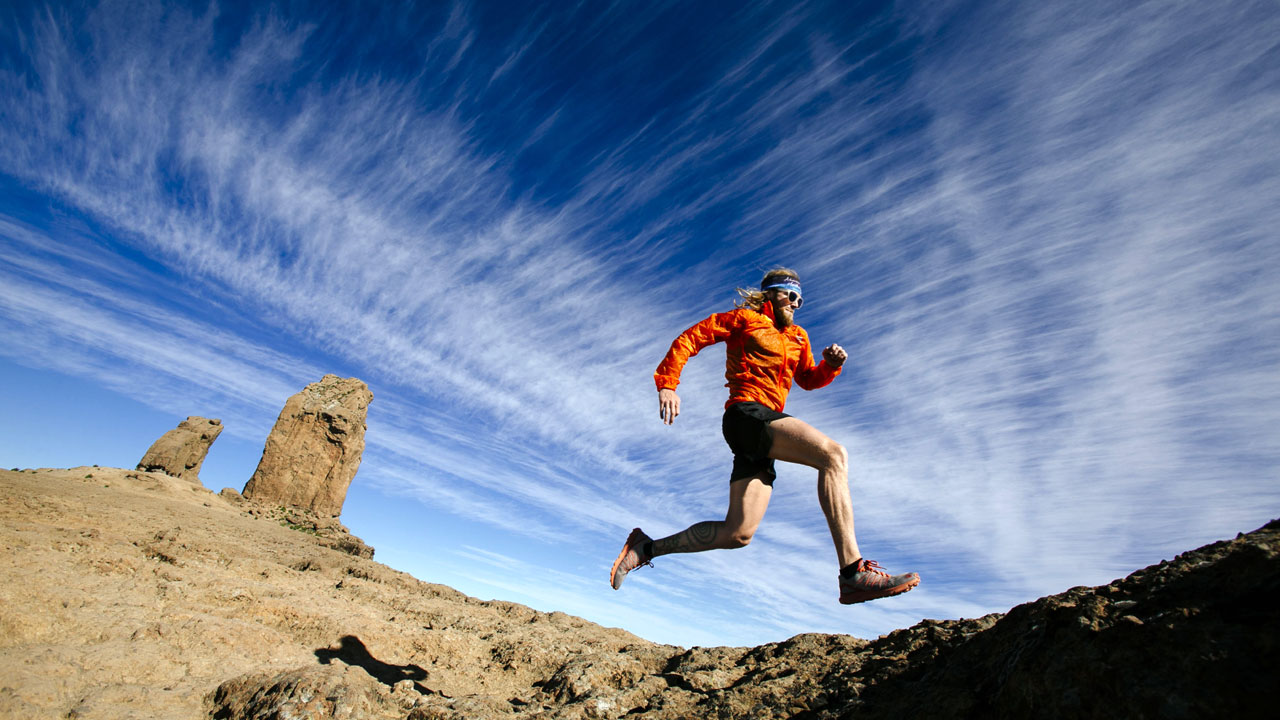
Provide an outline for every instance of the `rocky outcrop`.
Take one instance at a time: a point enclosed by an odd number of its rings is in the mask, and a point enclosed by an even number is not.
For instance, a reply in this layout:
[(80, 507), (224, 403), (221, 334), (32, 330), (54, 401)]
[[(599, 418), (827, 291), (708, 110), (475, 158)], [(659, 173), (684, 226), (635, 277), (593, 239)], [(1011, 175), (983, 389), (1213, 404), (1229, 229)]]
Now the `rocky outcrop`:
[(1103, 586), (1077, 588), (974, 620), (927, 620), (873, 640), (810, 633), (753, 648), (681, 648), (653, 643), (558, 612), (546, 613), (509, 602), (479, 600), (334, 549), (296, 513), (278, 516), (161, 473), (85, 467), (0, 473), (0, 544), (13, 550), (0, 573), (0, 717), (131, 717), (212, 718), (360, 717), (402, 720), (648, 718), (858, 719), (1076, 717), (1271, 718), (1280, 696), (1273, 679), (1280, 655), (1280, 522), (1176, 557)]
[[(486, 678), (482, 685), (453, 685), (437, 667), (438, 651), (423, 651), (420, 664), (391, 665), (352, 653), (343, 660), (382, 680), (383, 688), (365, 678), (345, 691), (372, 717), (443, 720), (504, 717), (549, 719), (734, 717), (840, 719), (1080, 717), (1270, 717), (1280, 694), (1272, 677), (1280, 659), (1280, 523), (1274, 521), (1258, 531), (1184, 555), (1105, 586), (1075, 589), (1014, 608), (1010, 613), (969, 620), (928, 620), (870, 642), (846, 636), (809, 634), (754, 648), (673, 648), (642, 643), (557, 650), (556, 639), (521, 633), (500, 621), (472, 631), (472, 651), (487, 659), (474, 669)], [(299, 682), (322, 686), (334, 671), (302, 670), (310, 675), (259, 676), (222, 685), (211, 699), (220, 708), (253, 708), (249, 717), (276, 717), (296, 695)], [(540, 613), (510, 605), (511, 614), (536, 622)]]
[(154, 442), (137, 466), (137, 470), (149, 472), (161, 472), (198, 483), (198, 473), (211, 446), (223, 429), (220, 419), (209, 419), (190, 415), (175, 428), (167, 432)]
[(287, 401), (267, 439), (260, 463), (243, 490), (243, 497), (259, 502), (304, 508), (322, 517), (339, 517), (349, 487), (358, 469), (363, 451), (367, 408), (373, 397), (367, 386), (356, 378), (343, 379), (329, 373)]
[(1104, 586), (1076, 588), (1013, 608), (1007, 615), (969, 622), (932, 622), (890, 635), (886, 644), (899, 647), (908, 661), (901, 671), (865, 692), (839, 716), (843, 718), (989, 718), (993, 717), (1254, 718), (1274, 717), (1280, 691), (1275, 679), (1280, 663), (1280, 519), (1256, 531), (1186, 553)]
[[(320, 544), (350, 555), (366, 559), (374, 558), (375, 549), (365, 543), (358, 537), (350, 533), (349, 529), (335, 518), (318, 516), (309, 510), (297, 507), (268, 505), (260, 503), (249, 502), (245, 511), (250, 516), (271, 520), (283, 526), (315, 536)], [(228, 488), (219, 493), (221, 497), (231, 503), (244, 504), (246, 500), (233, 490)]]

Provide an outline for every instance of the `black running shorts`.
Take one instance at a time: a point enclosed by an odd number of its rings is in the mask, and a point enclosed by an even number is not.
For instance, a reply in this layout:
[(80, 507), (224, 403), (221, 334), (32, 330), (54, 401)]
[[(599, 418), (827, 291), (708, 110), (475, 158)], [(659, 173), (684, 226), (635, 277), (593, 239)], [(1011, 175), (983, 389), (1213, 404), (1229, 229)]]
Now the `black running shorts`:
[(754, 476), (762, 476), (765, 484), (772, 485), (776, 477), (773, 459), (769, 457), (772, 444), (772, 432), (770, 425), (773, 421), (791, 416), (774, 410), (756, 402), (743, 402), (730, 405), (725, 411), (722, 421), (722, 431), (725, 439), (734, 454), (734, 459), (730, 482)]

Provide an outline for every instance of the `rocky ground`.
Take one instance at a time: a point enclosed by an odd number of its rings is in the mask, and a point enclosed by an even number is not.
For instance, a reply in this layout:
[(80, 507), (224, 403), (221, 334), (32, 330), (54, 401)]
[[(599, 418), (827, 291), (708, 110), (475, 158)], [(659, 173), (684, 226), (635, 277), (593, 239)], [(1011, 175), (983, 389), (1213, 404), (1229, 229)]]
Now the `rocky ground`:
[(658, 645), (560, 613), (541, 613), (513, 603), (479, 601), (372, 562), (372, 552), (337, 523), (210, 492), (191, 482), (158, 473), (87, 467), (68, 470), (0, 471), (0, 539), (8, 558), (0, 578), (0, 718), (397, 718), (709, 718), (1272, 717), (1280, 695), (1275, 680), (1280, 669), (1280, 521), (1228, 542), (1216, 543), (1098, 588), (1079, 588), (977, 620), (924, 622), (873, 641), (833, 635), (805, 635), (755, 648), (684, 648)]

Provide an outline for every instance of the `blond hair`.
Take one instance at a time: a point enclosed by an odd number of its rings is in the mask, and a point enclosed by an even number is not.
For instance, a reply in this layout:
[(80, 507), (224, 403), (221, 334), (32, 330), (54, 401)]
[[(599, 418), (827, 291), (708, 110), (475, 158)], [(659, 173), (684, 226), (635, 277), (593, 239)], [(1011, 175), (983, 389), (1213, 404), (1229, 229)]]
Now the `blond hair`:
[[(741, 299), (735, 303), (735, 308), (743, 308), (748, 307), (757, 311), (761, 311), (766, 299), (764, 290), (750, 290), (739, 287), (736, 291)], [(785, 277), (799, 282), (799, 274), (790, 268), (778, 267), (765, 272), (760, 284), (761, 287), (768, 285), (770, 280)]]

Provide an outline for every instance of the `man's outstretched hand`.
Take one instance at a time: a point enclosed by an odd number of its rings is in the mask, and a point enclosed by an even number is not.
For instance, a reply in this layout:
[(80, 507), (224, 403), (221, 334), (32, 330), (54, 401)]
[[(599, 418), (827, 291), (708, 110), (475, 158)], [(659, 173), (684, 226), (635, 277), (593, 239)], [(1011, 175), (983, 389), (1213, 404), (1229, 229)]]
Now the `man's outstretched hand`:
[(822, 354), (824, 359), (829, 365), (835, 369), (840, 368), (847, 358), (847, 353), (839, 344), (832, 344), (823, 350)]
[(665, 424), (671, 425), (679, 414), (680, 408), (680, 399), (674, 389), (665, 388), (658, 391), (659, 395), (660, 416)]

